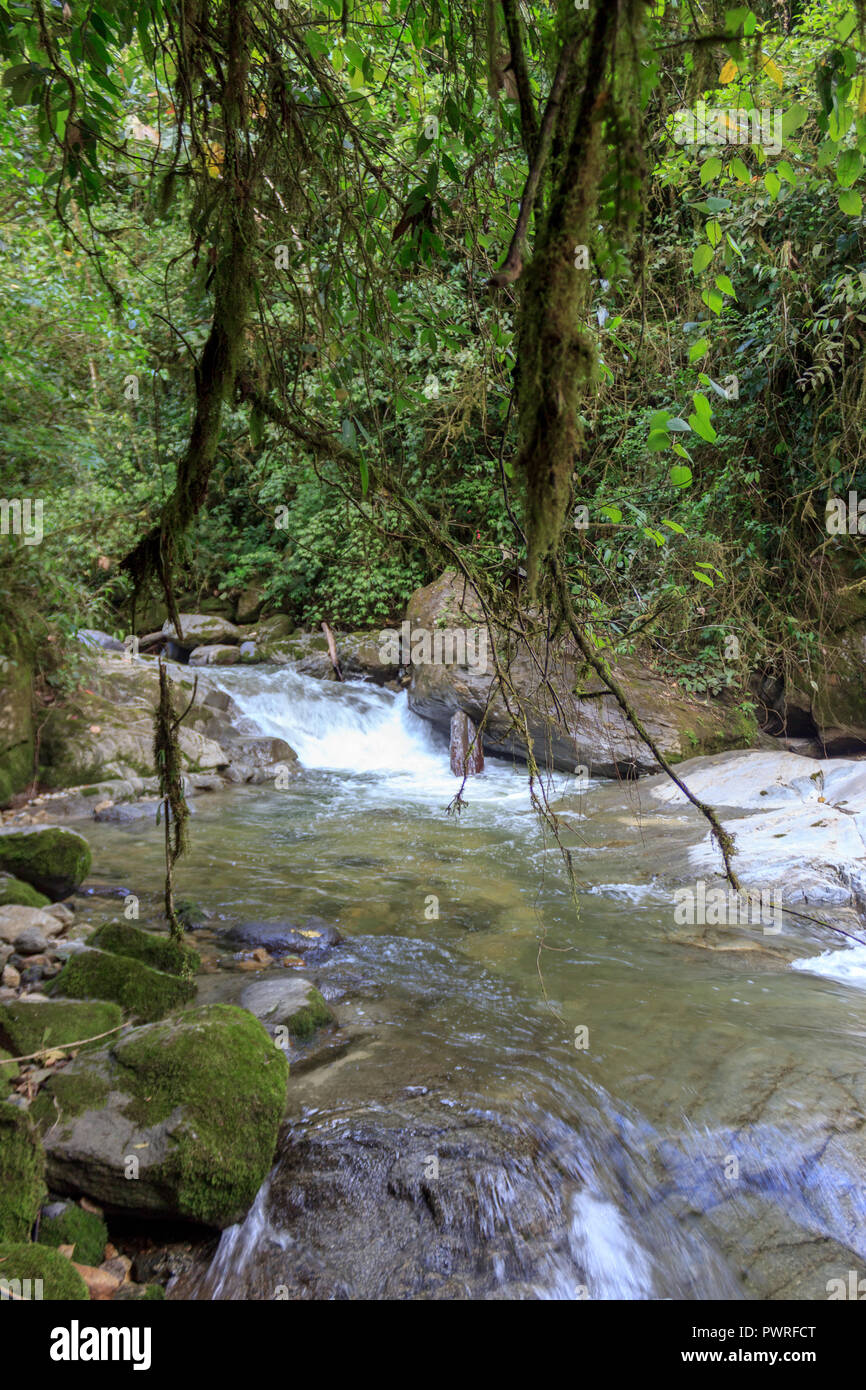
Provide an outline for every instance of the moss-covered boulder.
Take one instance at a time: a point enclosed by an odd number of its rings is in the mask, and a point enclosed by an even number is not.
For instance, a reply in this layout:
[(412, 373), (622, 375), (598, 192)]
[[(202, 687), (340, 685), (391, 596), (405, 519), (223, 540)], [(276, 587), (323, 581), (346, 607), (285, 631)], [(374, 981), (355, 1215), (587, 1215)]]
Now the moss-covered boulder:
[(194, 981), (152, 969), (142, 961), (88, 948), (73, 955), (49, 988), (52, 995), (89, 999), (113, 1000), (136, 1019), (146, 1022), (159, 1020), (173, 1009), (192, 1000), (196, 994)]
[(0, 832), (0, 869), (29, 884), (53, 901), (58, 901), (71, 895), (86, 877), (91, 868), (91, 850), (83, 836), (67, 828), (46, 826)]
[(102, 950), (141, 961), (155, 969), (166, 973), (190, 977), (196, 973), (200, 964), (200, 958), (195, 950), (167, 937), (148, 932), (125, 921), (115, 921), (104, 924), (90, 939), (90, 945)]
[(70, 1113), (81, 1101), (80, 1095), (65, 1106), (61, 1097), (51, 1119), (60, 1076), (49, 1081), (33, 1107), (44, 1130), (49, 1179), (53, 1190), (87, 1194), (107, 1209), (168, 1218), (180, 1217), (222, 1228), (239, 1220), (248, 1209), (271, 1166), (285, 1104), (288, 1063), (252, 1014), (231, 1005), (218, 1004), (186, 1011), (165, 1022), (137, 1028), (102, 1053), (75, 1060), (62, 1074), (66, 1087), (75, 1079), (103, 1099)]
[(36, 1129), (27, 1113), (5, 1102), (0, 1102), (0, 1241), (26, 1241), (45, 1194), (45, 1158)]
[[(12, 1243), (0, 1243), (0, 1288), (4, 1285), (19, 1297), (57, 1301), (89, 1301), (89, 1293), (83, 1279), (71, 1262), (57, 1251), (40, 1244)], [(35, 1282), (41, 1280), (41, 1287)]]
[[(123, 1012), (116, 1003), (57, 999), (48, 1001), (13, 1000), (0, 1006), (0, 1039), (9, 1044), (17, 1056), (29, 1055), (43, 1048), (61, 1048), (88, 1038), (96, 1038), (121, 1024)], [(100, 1046), (97, 1041), (86, 1046)]]
[(108, 1238), (107, 1226), (101, 1217), (95, 1213), (86, 1211), (75, 1203), (57, 1204), (63, 1208), (56, 1215), (43, 1213), (39, 1226), (38, 1240), (40, 1244), (55, 1248), (65, 1244), (74, 1246), (73, 1259), (79, 1264), (95, 1267), (102, 1263)]
[(2, 874), (0, 878), (0, 906), (15, 905), (42, 908), (48, 906), (50, 899), (27, 883), (10, 875)]

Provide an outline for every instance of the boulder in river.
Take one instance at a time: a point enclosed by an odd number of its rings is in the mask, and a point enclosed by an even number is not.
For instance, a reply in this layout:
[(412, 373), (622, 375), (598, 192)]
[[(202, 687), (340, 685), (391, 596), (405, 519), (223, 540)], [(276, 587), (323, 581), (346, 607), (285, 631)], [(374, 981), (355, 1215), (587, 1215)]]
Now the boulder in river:
[(231, 665), (237, 664), (241, 659), (241, 649), (238, 645), (216, 644), (197, 646), (191, 653), (189, 662), (191, 666)]
[(272, 956), (289, 953), (302, 955), (308, 960), (318, 960), (328, 954), (343, 938), (337, 928), (320, 918), (311, 916), (301, 925), (285, 922), (251, 922), (240, 924), (229, 929), (222, 938), (226, 943), (240, 949), (254, 949), (262, 946)]
[(301, 1040), (308, 1038), (318, 1029), (333, 1022), (333, 1015), (318, 990), (308, 981), (296, 975), (290, 975), (257, 981), (244, 989), (240, 997), (240, 1005), (254, 1014), (272, 1034), (279, 1028), (285, 1028), (291, 1038)]
[(45, 1001), (31, 1000), (25, 997), (0, 1005), (0, 1039), (6, 1041), (13, 1050), (13, 1055), (30, 1055), (39, 1049), (48, 1047), (61, 1049), (108, 1032), (121, 1024), (122, 1014), (118, 1005), (105, 1001), (58, 1000)]
[(84, 837), (67, 828), (47, 826), (16, 830), (0, 831), (0, 868), (29, 884), (52, 900), (57, 901), (70, 896), (87, 876), (91, 866), (91, 851)]
[[(588, 776), (627, 777), (659, 770), (652, 754), (633, 729), (613, 695), (565, 637), (552, 648), (545, 647), (546, 631), (525, 617), (529, 641), (497, 633), (497, 653), (524, 705), (536, 762), (574, 773), (580, 769)], [(413, 655), (409, 703), (414, 712), (449, 734), (452, 714), (462, 710), (479, 726), (483, 720), (484, 753), (526, 760), (526, 739), (516, 726), (498, 684), (482, 611), (452, 571), (444, 573), (437, 581), (415, 592), (407, 608), (410, 654), (415, 650), (415, 638), (427, 634), (431, 657), (419, 641), (419, 659)], [(635, 712), (666, 757), (675, 762), (694, 755), (753, 745), (758, 735), (755, 721), (734, 705), (709, 705), (690, 699), (671, 681), (633, 657), (619, 659), (614, 669)], [(438, 637), (441, 659), (435, 659)]]
[[(271, 1166), (286, 1099), (287, 1060), (257, 1019), (246, 1011), (230, 1005), (218, 1004), (186, 1011), (165, 1022), (135, 1029), (101, 1053), (80, 1058), (48, 1081), (33, 1106), (34, 1117), (43, 1130), (49, 1180), (53, 1191), (86, 1195), (106, 1209), (151, 1217), (183, 1218), (221, 1228), (239, 1220), (252, 1203)], [(136, 1178), (130, 1181), (132, 1159)]]

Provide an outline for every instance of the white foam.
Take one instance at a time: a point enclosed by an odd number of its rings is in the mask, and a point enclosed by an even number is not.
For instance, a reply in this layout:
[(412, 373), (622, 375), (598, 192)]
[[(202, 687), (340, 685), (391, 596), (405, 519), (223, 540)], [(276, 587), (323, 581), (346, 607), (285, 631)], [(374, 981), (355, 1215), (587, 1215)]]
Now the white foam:
[(823, 977), (837, 980), (855, 987), (866, 988), (866, 945), (859, 945), (825, 952), (818, 956), (798, 959), (792, 962), (792, 969), (815, 974)]

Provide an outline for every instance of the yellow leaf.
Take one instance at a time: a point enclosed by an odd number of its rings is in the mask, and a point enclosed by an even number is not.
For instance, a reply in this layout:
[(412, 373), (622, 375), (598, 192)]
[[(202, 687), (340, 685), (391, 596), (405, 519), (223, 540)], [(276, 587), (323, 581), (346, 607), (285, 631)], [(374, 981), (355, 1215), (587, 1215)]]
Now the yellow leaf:
[(773, 59), (764, 56), (762, 65), (766, 74), (777, 84), (779, 88), (783, 88), (784, 82), (783, 74), (780, 69)]
[(302, 930), (299, 934), (306, 938), (318, 938), (321, 936), (321, 932), (313, 930)]
[(721, 71), (719, 78), (720, 84), (727, 84), (733, 81), (738, 74), (739, 68), (733, 59), (728, 59)]

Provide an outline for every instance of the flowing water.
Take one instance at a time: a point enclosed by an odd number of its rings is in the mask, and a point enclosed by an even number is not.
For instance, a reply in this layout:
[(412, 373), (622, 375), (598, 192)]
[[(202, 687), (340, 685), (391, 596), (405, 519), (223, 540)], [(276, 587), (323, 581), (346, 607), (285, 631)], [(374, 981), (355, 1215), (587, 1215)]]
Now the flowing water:
[[(757, 950), (714, 950), (674, 923), (672, 885), (690, 880), (686, 852), (706, 831), (692, 812), (654, 804), (642, 783), (589, 785), (560, 776), (547, 792), (568, 814), (565, 835), (581, 885), (576, 914), (557, 845), (530, 808), (525, 770), (492, 760), (467, 786), (460, 814), (445, 811), (456, 790), (444, 739), (408, 710), (406, 696), (366, 685), (319, 682), (288, 670), (257, 667), (208, 672), (256, 730), (288, 740), (303, 767), (287, 788), (245, 786), (196, 797), (190, 857), (180, 868), (181, 893), (207, 905), (220, 921), (325, 919), (338, 925), (346, 940), (312, 976), (337, 1010), (343, 1045), (325, 1063), (296, 1070), (277, 1164), (244, 1224), (224, 1234), (211, 1268), (183, 1292), (195, 1297), (827, 1298), (827, 1284), (866, 1264), (864, 1101), (866, 1006), (862, 966), (834, 978), (790, 963), (815, 958), (835, 941), (802, 924), (764, 942), (757, 931), (732, 930)], [(161, 872), (161, 832), (138, 821), (129, 827), (93, 826), (94, 861), (109, 880), (155, 899)]]

